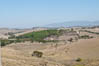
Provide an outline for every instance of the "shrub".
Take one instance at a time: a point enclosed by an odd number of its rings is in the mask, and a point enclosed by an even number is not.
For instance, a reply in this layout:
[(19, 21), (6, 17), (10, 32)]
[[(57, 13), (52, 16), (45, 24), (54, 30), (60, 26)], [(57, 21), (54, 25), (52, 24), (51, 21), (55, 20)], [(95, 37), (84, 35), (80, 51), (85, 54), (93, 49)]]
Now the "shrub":
[(81, 58), (77, 58), (76, 60), (77, 62), (81, 62), (83, 60)]
[(43, 56), (43, 53), (39, 51), (34, 51), (32, 54), (32, 56), (40, 57), (39, 58)]
[(1, 47), (6, 45), (5, 42), (1, 42)]
[(70, 42), (73, 42), (73, 38), (71, 38), (67, 40)]

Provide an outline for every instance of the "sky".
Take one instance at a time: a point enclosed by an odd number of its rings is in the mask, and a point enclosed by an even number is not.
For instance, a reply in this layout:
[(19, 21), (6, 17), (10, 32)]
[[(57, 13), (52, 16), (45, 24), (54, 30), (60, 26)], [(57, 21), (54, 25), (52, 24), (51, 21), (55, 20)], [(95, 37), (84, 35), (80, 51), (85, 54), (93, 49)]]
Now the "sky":
[(99, 19), (99, 0), (0, 0), (0, 27), (15, 28), (29, 28), (36, 27), (48, 24), (56, 23), (60, 23), (66, 21), (83, 21), (81, 20), (86, 21), (84, 20), (93, 21), (98, 21)]

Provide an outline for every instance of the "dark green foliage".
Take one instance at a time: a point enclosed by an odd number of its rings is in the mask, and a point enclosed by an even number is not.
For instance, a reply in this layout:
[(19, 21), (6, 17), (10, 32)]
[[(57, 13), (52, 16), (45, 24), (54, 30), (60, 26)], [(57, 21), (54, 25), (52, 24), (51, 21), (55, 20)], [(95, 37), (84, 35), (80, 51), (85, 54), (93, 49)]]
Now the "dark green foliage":
[(1, 44), (1, 48), (2, 47), (6, 45), (10, 44), (14, 42), (13, 40), (0, 40)]
[(34, 51), (32, 54), (32, 56), (35, 56), (41, 58), (43, 55), (43, 53), (39, 51)]
[(81, 62), (83, 60), (81, 58), (77, 58), (76, 60), (77, 62)]
[(4, 39), (6, 40), (0, 40), (1, 42), (1, 46), (4, 46), (12, 43), (16, 43), (28, 41), (35, 42), (33, 41), (44, 42), (42, 43), (49, 42), (57, 42), (57, 40), (44, 40), (44, 38), (49, 37), (53, 35), (57, 36), (61, 35), (61, 31), (57, 30), (42, 30), (44, 31), (40, 31), (28, 33), (20, 36), (17, 36), (17, 37), (11, 33), (9, 39), (8, 40)]
[(19, 41), (19, 39), (15, 40), (3, 39), (4, 40), (0, 40), (1, 43), (1, 47), (5, 46), (9, 44), (14, 43), (24, 42), (25, 41), (20, 39)]
[(50, 42), (45, 40), (44, 39), (44, 38), (49, 37), (53, 35), (58, 36), (61, 34), (58, 30), (42, 30), (44, 31), (33, 32), (29, 33), (16, 37), (18, 39), (22, 39), (26, 40), (27, 39), (31, 41), (31, 42), (35, 41), (42, 42)]

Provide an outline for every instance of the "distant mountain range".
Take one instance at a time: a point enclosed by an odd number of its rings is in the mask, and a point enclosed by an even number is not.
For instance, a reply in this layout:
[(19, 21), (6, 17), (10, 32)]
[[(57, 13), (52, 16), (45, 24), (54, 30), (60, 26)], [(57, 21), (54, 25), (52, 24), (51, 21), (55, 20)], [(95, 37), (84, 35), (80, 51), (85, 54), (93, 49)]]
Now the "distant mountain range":
[(55, 23), (46, 25), (45, 27), (88, 27), (95, 26), (99, 26), (99, 21), (66, 21), (68, 22)]

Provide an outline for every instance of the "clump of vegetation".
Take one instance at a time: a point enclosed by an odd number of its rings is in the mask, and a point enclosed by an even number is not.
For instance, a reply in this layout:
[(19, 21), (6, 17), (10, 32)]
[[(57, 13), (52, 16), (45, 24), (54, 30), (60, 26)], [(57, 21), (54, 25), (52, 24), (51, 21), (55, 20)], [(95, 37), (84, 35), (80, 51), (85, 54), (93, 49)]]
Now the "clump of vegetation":
[(20, 36), (16, 36), (11, 33), (9, 33), (10, 37), (7, 39), (0, 39), (1, 43), (1, 46), (4, 46), (12, 43), (16, 43), (20, 42), (29, 41), (34, 42), (34, 41), (46, 43), (44, 42), (57, 42), (57, 40), (44, 40), (44, 38), (49, 37), (53, 35), (57, 36), (61, 35), (61, 31), (60, 30), (52, 29), (54, 30), (49, 29), (51, 30), (46, 30), (34, 32), (28, 33)]
[(43, 53), (39, 51), (34, 51), (32, 54), (32, 56), (35, 56), (41, 58), (43, 55)]
[(79, 36), (80, 39), (88, 39), (93, 38), (93, 36), (85, 35)]
[(7, 39), (0, 39), (1, 48), (2, 47), (12, 43), (24, 42), (24, 40), (14, 39), (16, 40), (11, 39), (13, 40)]
[(5, 39), (6, 40), (0, 40), (1, 44), (1, 48), (2, 47), (6, 45), (10, 44), (14, 42), (13, 40), (9, 40)]
[[(43, 40), (47, 37), (50, 37), (54, 35), (55, 36), (57, 37), (65, 33), (66, 32), (70, 31), (68, 30), (62, 30), (52, 29), (48, 29), (50, 30), (45, 30), (34, 32), (28, 33), (20, 36), (16, 36), (12, 33), (9, 33), (10, 37), (6, 40), (1, 40), (1, 44), (3, 44), (0, 46), (3, 46), (13, 43), (23, 42), (28, 41), (34, 42), (34, 41), (46, 43), (47, 42), (58, 42), (58, 40)], [(72, 41), (72, 40), (73, 39), (69, 40)]]
[(77, 58), (76, 60), (77, 62), (81, 62), (83, 60), (81, 58)]
[(42, 30), (44, 31), (40, 31), (28, 33), (17, 37), (15, 38), (18, 39), (29, 40), (33, 42), (33, 41), (44, 42), (48, 42), (50, 41), (44, 40), (44, 38), (49, 37), (53, 35), (57, 36), (61, 35), (60, 31), (58, 30)]
[(71, 38), (67, 40), (70, 42), (73, 42), (73, 38)]

